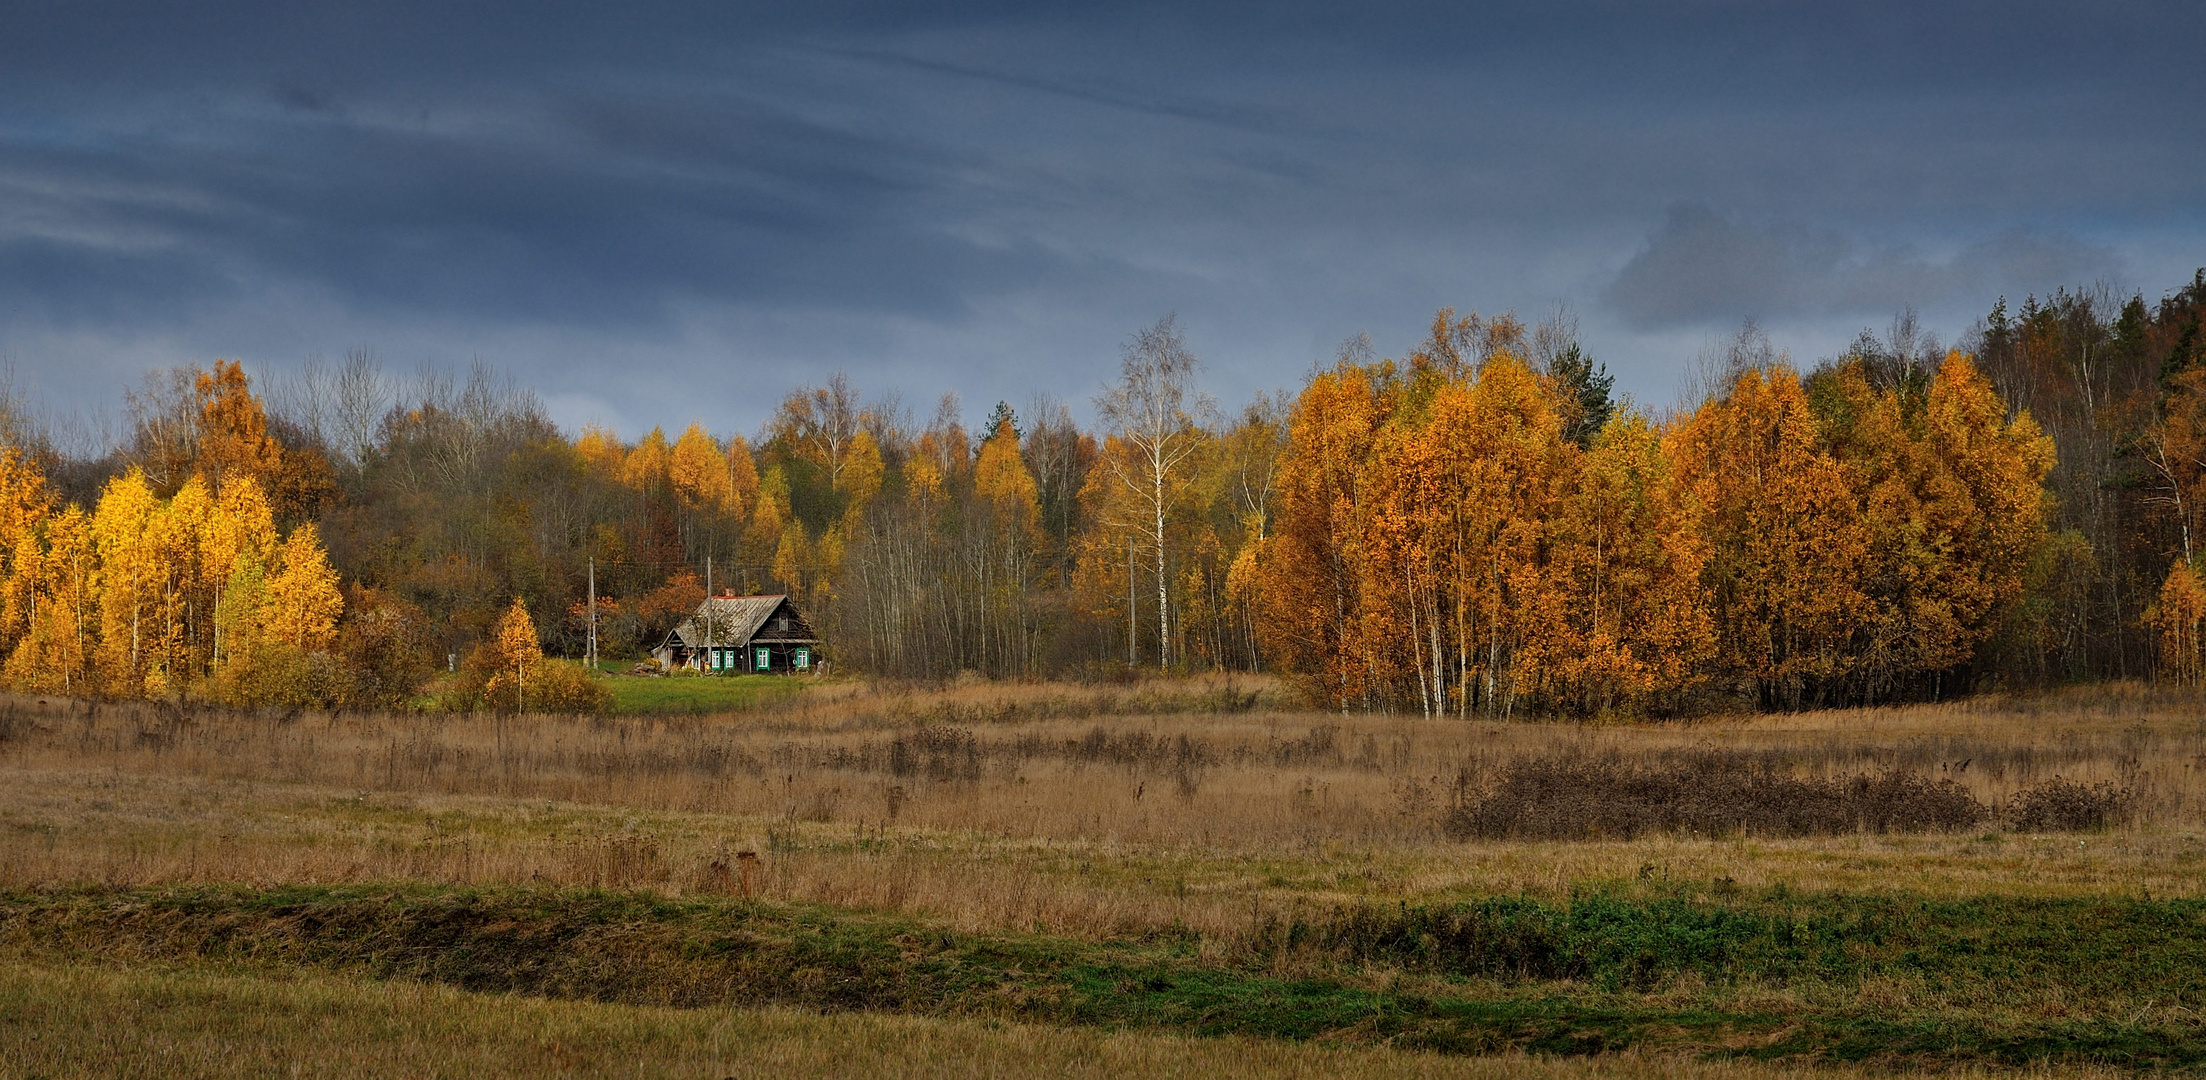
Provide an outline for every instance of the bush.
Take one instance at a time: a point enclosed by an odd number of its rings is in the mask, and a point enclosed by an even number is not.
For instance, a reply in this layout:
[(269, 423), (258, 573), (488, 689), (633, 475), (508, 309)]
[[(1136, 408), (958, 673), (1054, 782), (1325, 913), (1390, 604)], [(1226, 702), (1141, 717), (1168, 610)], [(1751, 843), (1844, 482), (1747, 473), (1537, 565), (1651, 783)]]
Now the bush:
[(512, 711), (515, 704), (508, 689), (504, 702), (491, 702), (488, 697), (492, 682), (499, 673), (496, 649), (480, 644), (464, 655), (455, 674), (436, 692), (436, 705), (441, 711), (463, 713), (498, 709), (502, 705), (504, 711)]
[(243, 707), (275, 706), (280, 707), (330, 709), (345, 704), (356, 685), (344, 664), (326, 652), (308, 652), (283, 642), (263, 642), (229, 658), (203, 686), (202, 694), (216, 703)]
[[(519, 698), (520, 711), (604, 715), (613, 708), (613, 695), (606, 683), (575, 662), (545, 659), (531, 664)], [(437, 698), (439, 708), (451, 712), (514, 712), (517, 706), (513, 673), (501, 669), (496, 649), (486, 644), (471, 651)]]
[(593, 674), (577, 661), (546, 660), (535, 665), (525, 689), (525, 700), (530, 711), (537, 712), (605, 715), (611, 711), (614, 703), (612, 691), (603, 679)]
[(1629, 763), (1618, 756), (1565, 755), (1517, 760), (1502, 767), (1489, 785), (1477, 791), (1466, 777), (1443, 824), (1458, 838), (1627, 839), (1651, 833), (1723, 835), (1741, 831), (1768, 836), (1832, 835), (1849, 832), (1944, 831), (1968, 827), (1990, 816), (1990, 811), (1957, 783), (1903, 771), (1827, 779), (1799, 778), (1752, 757), (1720, 752), (1703, 752), (1650, 764)]
[(2100, 829), (2127, 818), (2134, 802), (2134, 791), (2106, 782), (2090, 785), (2056, 776), (2050, 780), (2018, 791), (2009, 799), (2005, 814), (2009, 827), (2017, 831), (2080, 831)]
[(358, 708), (389, 709), (405, 707), (437, 666), (425, 643), (429, 631), (427, 615), (417, 606), (374, 588), (354, 586), (348, 592), (344, 618), (339, 627), (338, 651), (352, 672), (353, 688), (345, 704)]

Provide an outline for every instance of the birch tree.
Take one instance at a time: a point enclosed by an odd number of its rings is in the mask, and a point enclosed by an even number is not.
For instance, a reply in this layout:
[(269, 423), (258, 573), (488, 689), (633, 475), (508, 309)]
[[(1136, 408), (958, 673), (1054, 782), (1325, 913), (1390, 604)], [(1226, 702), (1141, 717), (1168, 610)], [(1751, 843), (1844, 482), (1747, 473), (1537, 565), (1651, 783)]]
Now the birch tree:
[(1124, 348), (1121, 379), (1095, 400), (1101, 416), (1118, 437), (1126, 452), (1105, 456), (1105, 464), (1142, 520), (1120, 523), (1141, 532), (1153, 570), (1156, 593), (1159, 667), (1169, 666), (1171, 650), (1167, 519), (1170, 507), (1187, 478), (1191, 458), (1202, 442), (1193, 414), (1208, 410), (1209, 400), (1193, 390), (1192, 380), (1199, 361), (1187, 348), (1174, 315), (1170, 315), (1137, 333)]

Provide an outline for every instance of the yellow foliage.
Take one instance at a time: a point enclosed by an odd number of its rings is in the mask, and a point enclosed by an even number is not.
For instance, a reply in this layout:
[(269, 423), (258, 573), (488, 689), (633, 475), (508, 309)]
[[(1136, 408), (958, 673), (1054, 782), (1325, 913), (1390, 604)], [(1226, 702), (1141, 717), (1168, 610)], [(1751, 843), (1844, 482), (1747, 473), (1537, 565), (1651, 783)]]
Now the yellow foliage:
[(584, 427), (574, 446), (576, 457), (590, 471), (601, 476), (616, 477), (622, 474), (626, 453), (616, 435), (603, 427), (594, 424)]
[(85, 692), (93, 688), (91, 664), (98, 631), (97, 579), (90, 520), (79, 507), (69, 506), (46, 523), (43, 548), (28, 534), (17, 543), (19, 574), (30, 574), (27, 591), (31, 609), (25, 634), (6, 659), (4, 677), (9, 687), (28, 692), (69, 693)]
[(788, 491), (779, 466), (771, 467), (761, 486), (742, 541), (743, 560), (750, 565), (772, 564), (782, 539), (786, 517)]
[(730, 498), (724, 509), (739, 521), (747, 521), (759, 496), (760, 482), (748, 443), (739, 434), (729, 439), (726, 449), (727, 466), (730, 479)]
[(1691, 689), (1714, 651), (1713, 630), (1700, 577), (1706, 557), (1693, 508), (1676, 485), (1658, 433), (1644, 417), (1629, 412), (1612, 418), (1582, 457), (1576, 481), (1559, 509), (1552, 539), (1558, 583), (1569, 597), (1559, 628), (1571, 645), (1552, 657), (1562, 696), (1587, 713), (1604, 711)]
[(580, 663), (546, 659), (532, 667), (525, 703), (530, 712), (594, 715), (604, 715), (611, 712), (614, 702), (612, 691), (603, 679), (596, 676)]
[(727, 460), (720, 449), (698, 424), (692, 423), (675, 443), (668, 457), (668, 474), (677, 496), (685, 507), (691, 509), (720, 509), (729, 505), (733, 497), (733, 486), (727, 467)]
[(347, 700), (353, 680), (339, 660), (327, 652), (311, 652), (278, 640), (264, 640), (239, 651), (224, 664), (215, 677), (203, 684), (206, 697), (221, 704), (248, 707), (334, 708)]
[(865, 509), (882, 484), (885, 468), (878, 444), (870, 432), (860, 430), (851, 439), (842, 467), (835, 480), (836, 487), (846, 498), (844, 520), (852, 524), (861, 519)]
[(791, 591), (801, 592), (814, 557), (813, 546), (801, 521), (792, 518), (784, 524), (775, 547), (771, 566), (774, 577), (785, 584)]
[(149, 532), (160, 506), (141, 469), (134, 468), (107, 483), (91, 523), (91, 539), (99, 570), (99, 645), (96, 662), (100, 679), (110, 693), (136, 698), (146, 691), (145, 640), (165, 573)]
[(662, 429), (655, 427), (626, 454), (620, 475), (623, 483), (636, 490), (654, 490), (669, 480), (671, 452)]
[(1926, 382), (1898, 388), (1874, 387), (1859, 364), (1822, 369), (1811, 387), (1783, 365), (1744, 371), (1726, 391), (1663, 431), (1626, 409), (1584, 446), (1564, 433), (1570, 403), (1506, 349), (1427, 346), (1409, 365), (1344, 363), (1313, 378), (1295, 403), (1279, 473), (1280, 526), (1248, 567), (1237, 561), (1228, 588), (1257, 598), (1265, 653), (1314, 697), (1329, 703), (1508, 713), (1517, 702), (1587, 713), (1681, 705), (1710, 685), (1779, 706), (1879, 698), (1965, 667), (2022, 596), (2024, 569), (2044, 543), (2051, 446), (2026, 415), (2009, 420), (2004, 402), (1967, 356), (1952, 353)]
[(0, 588), (5, 590), (4, 600), (0, 600), (0, 654), (11, 649), (29, 624), (31, 595), (24, 563), (18, 555), (29, 551), (35, 563), (37, 526), (48, 514), (52, 500), (39, 466), (12, 446), (0, 446)]
[(488, 646), (492, 651), (497, 671), (484, 690), (491, 706), (502, 711), (509, 703), (513, 711), (522, 711), (526, 706), (532, 674), (544, 659), (535, 625), (522, 599), (516, 596), (498, 623)]
[(924, 511), (930, 511), (941, 506), (945, 496), (944, 477), (941, 469), (930, 459), (915, 455), (904, 464), (903, 473), (907, 489), (916, 505)]
[(259, 620), (260, 632), (267, 638), (307, 652), (326, 652), (334, 642), (344, 602), (335, 570), (330, 566), (315, 527), (310, 523), (298, 526), (281, 546), (274, 571), (266, 580), (266, 597)]
[(831, 608), (835, 595), (834, 584), (840, 572), (846, 553), (845, 537), (841, 524), (830, 526), (810, 549), (809, 556), (810, 583), (799, 595), (809, 598), (811, 604), (823, 617)]
[(277, 534), (271, 509), (262, 485), (252, 477), (240, 476), (225, 482), (220, 490), (220, 509), (205, 558), (208, 574), (219, 573), (224, 582), (240, 563), (264, 567), (273, 559), (277, 543)]
[(992, 508), (1001, 526), (1020, 538), (1039, 540), (1039, 517), (1038, 488), (1021, 455), (1018, 437), (1006, 418), (982, 445), (974, 473), (975, 493)]
[(2188, 563), (2177, 562), (2171, 569), (2160, 590), (2156, 603), (2146, 613), (2146, 621), (2158, 631), (2161, 675), (2183, 685), (2196, 686), (2206, 677), (2206, 584)]
[(1361, 481), (1376, 433), (1391, 411), (1390, 369), (1346, 363), (1316, 375), (1297, 398), (1289, 420), (1289, 447), (1280, 464), (1281, 519), (1263, 564), (1259, 634), (1267, 655), (1312, 698), (1336, 707), (1380, 704), (1373, 678), (1370, 643), (1357, 634), (1366, 500)]

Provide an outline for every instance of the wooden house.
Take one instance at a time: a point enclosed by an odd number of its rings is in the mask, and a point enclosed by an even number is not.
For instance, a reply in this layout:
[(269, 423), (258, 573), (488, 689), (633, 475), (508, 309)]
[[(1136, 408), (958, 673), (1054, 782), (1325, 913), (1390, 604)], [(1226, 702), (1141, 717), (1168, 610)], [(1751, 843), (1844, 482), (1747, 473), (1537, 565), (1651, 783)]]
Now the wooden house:
[(820, 663), (817, 635), (785, 594), (738, 596), (730, 592), (704, 600), (696, 611), (674, 628), (653, 654), (665, 671), (685, 667), (708, 673), (742, 674), (759, 673), (800, 673), (818, 670)]

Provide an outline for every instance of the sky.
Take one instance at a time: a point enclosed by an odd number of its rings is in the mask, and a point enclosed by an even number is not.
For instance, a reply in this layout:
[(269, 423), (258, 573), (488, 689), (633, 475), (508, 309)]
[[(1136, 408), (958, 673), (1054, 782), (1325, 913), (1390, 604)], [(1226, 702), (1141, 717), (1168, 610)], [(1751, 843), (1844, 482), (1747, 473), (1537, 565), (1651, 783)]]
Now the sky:
[(1084, 417), (1134, 331), (1176, 312), (1210, 394), (1229, 410), (1260, 389), (1292, 388), (1359, 332), (1383, 355), (1405, 355), (1441, 306), (1535, 320), (1567, 307), (1587, 349), (1640, 402), (1672, 404), (1691, 358), (1751, 317), (1799, 361), (1812, 363), (1909, 306), (1950, 342), (1994, 302), (2096, 283), (2155, 299), (2206, 263), (2206, 6), (2193, 3), (1231, 3), (930, 5), (921, 3), (167, 3), (0, 0), (0, 354), (35, 404), (54, 414), (113, 410), (146, 370), (232, 357), (274, 380), (364, 346), (393, 374), (490, 364), (537, 391), (564, 427), (599, 422), (631, 437), (655, 425), (754, 433), (784, 393), (842, 371), (869, 397), (894, 394), (923, 421), (945, 390), (960, 394), (968, 421), (1051, 394)]

